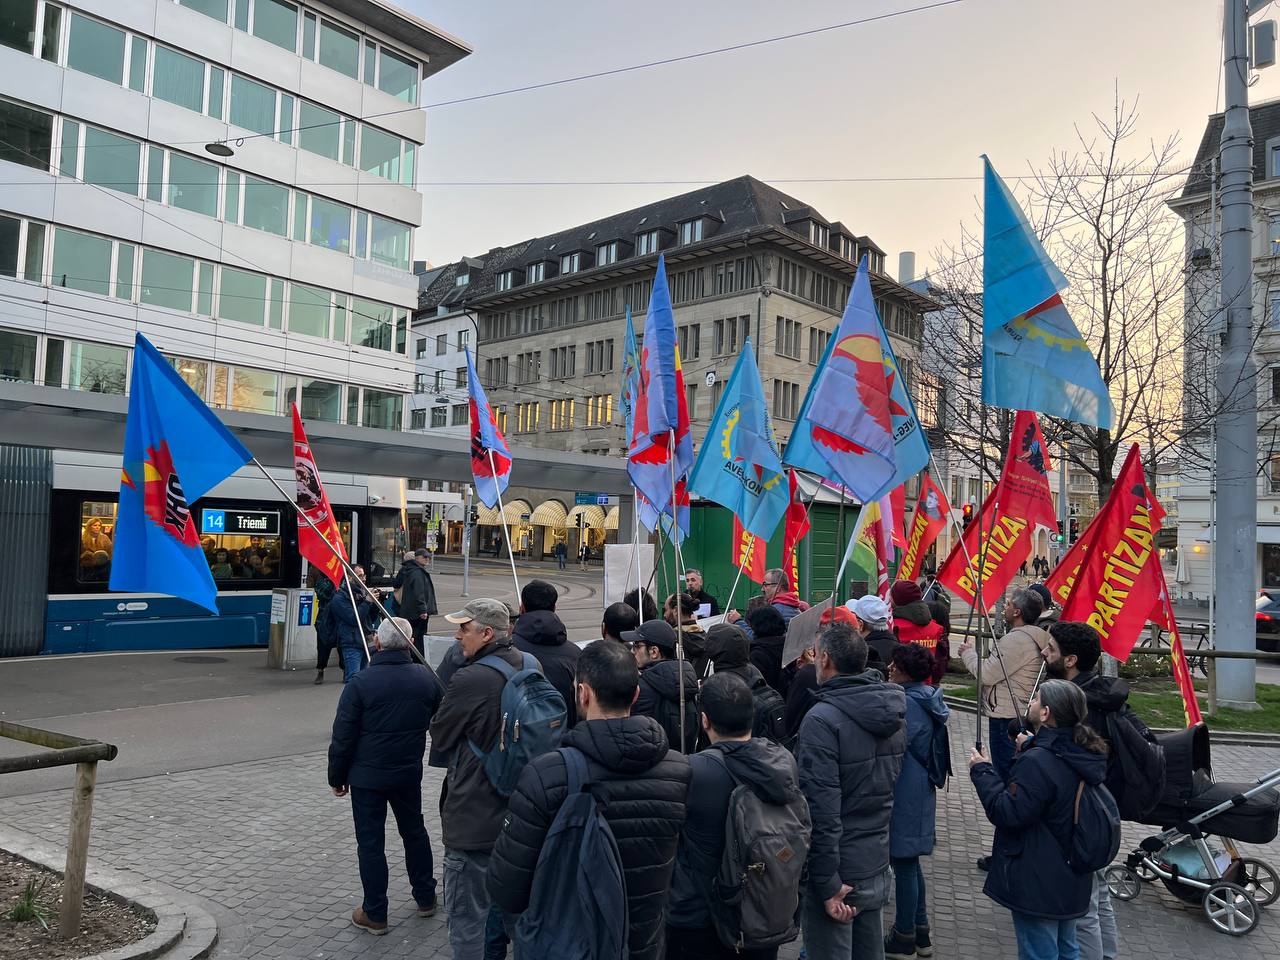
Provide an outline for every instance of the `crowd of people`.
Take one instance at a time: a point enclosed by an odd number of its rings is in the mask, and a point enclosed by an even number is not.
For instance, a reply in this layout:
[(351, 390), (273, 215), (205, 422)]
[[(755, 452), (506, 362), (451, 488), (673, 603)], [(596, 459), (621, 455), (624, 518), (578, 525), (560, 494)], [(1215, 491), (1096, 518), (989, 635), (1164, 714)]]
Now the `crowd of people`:
[[(384, 826), (388, 805), (397, 820), (418, 915), (429, 916), (443, 906), (455, 960), (516, 957), (775, 958), (781, 945), (801, 937), (807, 959), (933, 957), (925, 861), (936, 843), (936, 793), (951, 775), (950, 714), (940, 685), (950, 659), (948, 607), (908, 580), (893, 584), (888, 601), (868, 595), (821, 613), (797, 660), (783, 662), (789, 623), (809, 606), (792, 591), (785, 571), (768, 570), (760, 599), (704, 631), (697, 622), (707, 600), (696, 592), (672, 595), (661, 606), (638, 589), (603, 611), (599, 639), (582, 647), (568, 640), (552, 583), (526, 582), (518, 611), (495, 599), (475, 599), (445, 619), (456, 627), (456, 643), (434, 673), (409, 657), (412, 617), (371, 624), (336, 590), (327, 607), (341, 638), (364, 630), (374, 652), (366, 668), (349, 674), (335, 721), (327, 779), (336, 796), (351, 795), (364, 897), (351, 922), (374, 935), (389, 931)], [(987, 749), (973, 749), (969, 770), (980, 802), (995, 830), (984, 891), (1011, 913), (1021, 958), (1115, 958), (1115, 917), (1099, 874), (1073, 857), (1073, 816), (1086, 789), (1124, 789), (1104, 735), (1114, 714), (1151, 736), (1127, 707), (1125, 685), (1094, 673), (1101, 650), (1097, 632), (1083, 623), (1055, 623), (1040, 592), (1018, 589), (1002, 611), (1008, 628), (996, 652), (981, 661), (981, 690), (988, 714)], [(428, 763), (446, 770), (440, 795), (443, 883), (437, 899), (433, 854), (423, 823), (421, 785), (429, 732)], [(967, 641), (956, 652), (966, 668), (978, 673), (980, 653)], [(702, 592), (702, 577), (692, 570), (685, 583)]]

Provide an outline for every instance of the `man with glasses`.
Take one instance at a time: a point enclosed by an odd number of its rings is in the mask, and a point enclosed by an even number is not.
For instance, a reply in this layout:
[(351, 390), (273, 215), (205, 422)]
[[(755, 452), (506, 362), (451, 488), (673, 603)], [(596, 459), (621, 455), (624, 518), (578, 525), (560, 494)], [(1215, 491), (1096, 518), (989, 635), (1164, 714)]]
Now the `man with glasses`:
[[(636, 630), (624, 631), (620, 638), (630, 649), (639, 668), (639, 693), (630, 715), (652, 717), (662, 727), (672, 748), (689, 754), (695, 750), (698, 734), (697, 694), (698, 688), (695, 670), (687, 658), (683, 663), (683, 672), (676, 658), (677, 634), (671, 625), (662, 620), (650, 620), (640, 625)], [(681, 718), (680, 701), (681, 684), (684, 689), (684, 714)]]
[[(787, 624), (796, 616), (809, 608), (809, 604), (799, 598), (797, 594), (791, 590), (788, 577), (785, 571), (779, 567), (766, 570), (762, 584), (762, 590), (764, 601), (775, 608)], [(743, 628), (752, 640), (754, 637), (748, 624), (737, 610), (731, 609), (726, 615), (726, 622), (737, 624)]]

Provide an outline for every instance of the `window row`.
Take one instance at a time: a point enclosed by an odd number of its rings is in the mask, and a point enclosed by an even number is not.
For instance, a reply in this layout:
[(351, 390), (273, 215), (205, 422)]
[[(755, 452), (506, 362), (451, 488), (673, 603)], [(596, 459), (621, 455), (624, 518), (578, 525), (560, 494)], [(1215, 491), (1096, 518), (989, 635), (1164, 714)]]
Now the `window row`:
[(408, 309), (155, 249), (36, 221), (0, 215), (0, 275), (102, 295), (132, 302), (322, 338), (402, 354), (407, 350)]
[[(241, 412), (284, 416), (296, 402), (304, 419), (396, 430), (402, 429), (403, 395), (383, 391), (299, 376), (211, 362), (191, 357), (165, 356), (186, 383), (211, 407)], [(127, 347), (0, 329), (0, 379), (115, 395), (126, 395), (129, 385), (131, 350)]]
[(196, 213), (355, 256), (407, 271), (411, 264), (411, 226), (226, 167), (16, 103), (0, 100), (0, 158)]
[(69, 13), (52, 4), (44, 4), (42, 31), (14, 44), (8, 21), (0, 25), (0, 42), (144, 94), (293, 145), (307, 151), (412, 188), (417, 144), (244, 76), (76, 12)]

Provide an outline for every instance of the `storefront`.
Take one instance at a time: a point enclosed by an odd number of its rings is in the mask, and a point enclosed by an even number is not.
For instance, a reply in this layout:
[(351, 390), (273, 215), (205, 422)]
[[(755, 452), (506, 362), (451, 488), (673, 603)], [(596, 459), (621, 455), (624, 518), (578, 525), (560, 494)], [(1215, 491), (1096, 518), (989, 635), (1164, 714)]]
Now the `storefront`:
[(555, 544), (566, 539), (566, 524), (567, 510), (561, 501), (550, 499), (539, 504), (532, 512), (530, 522), (534, 529), (533, 540), (533, 558), (539, 559), (552, 557)]

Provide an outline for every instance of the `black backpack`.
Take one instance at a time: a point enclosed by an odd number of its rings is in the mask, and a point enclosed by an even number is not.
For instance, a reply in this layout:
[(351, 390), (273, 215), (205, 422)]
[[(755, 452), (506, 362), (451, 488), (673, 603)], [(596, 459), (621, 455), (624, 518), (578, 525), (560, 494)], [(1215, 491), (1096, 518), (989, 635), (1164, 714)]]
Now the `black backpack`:
[(789, 749), (795, 739), (787, 736), (786, 721), (786, 705), (780, 694), (760, 676), (751, 690), (755, 711), (755, 719), (752, 733), (753, 737), (766, 738)]
[(1072, 834), (1067, 854), (1067, 863), (1076, 874), (1089, 874), (1101, 870), (1111, 863), (1118, 853), (1121, 841), (1121, 818), (1115, 799), (1104, 785), (1087, 784), (1082, 778), (1074, 797)]
[(1147, 740), (1132, 719), (1127, 709), (1106, 714), (1106, 734), (1112, 753), (1107, 774), (1107, 785), (1115, 799), (1122, 820), (1142, 820), (1162, 799), (1166, 776), (1166, 764), (1163, 745)]
[(945, 722), (939, 722), (937, 718), (930, 714), (933, 727), (929, 750), (926, 755), (918, 754), (910, 748), (910, 740), (908, 740), (908, 752), (925, 770), (932, 786), (939, 789), (943, 788), (952, 774), (951, 754), (948, 727)]

